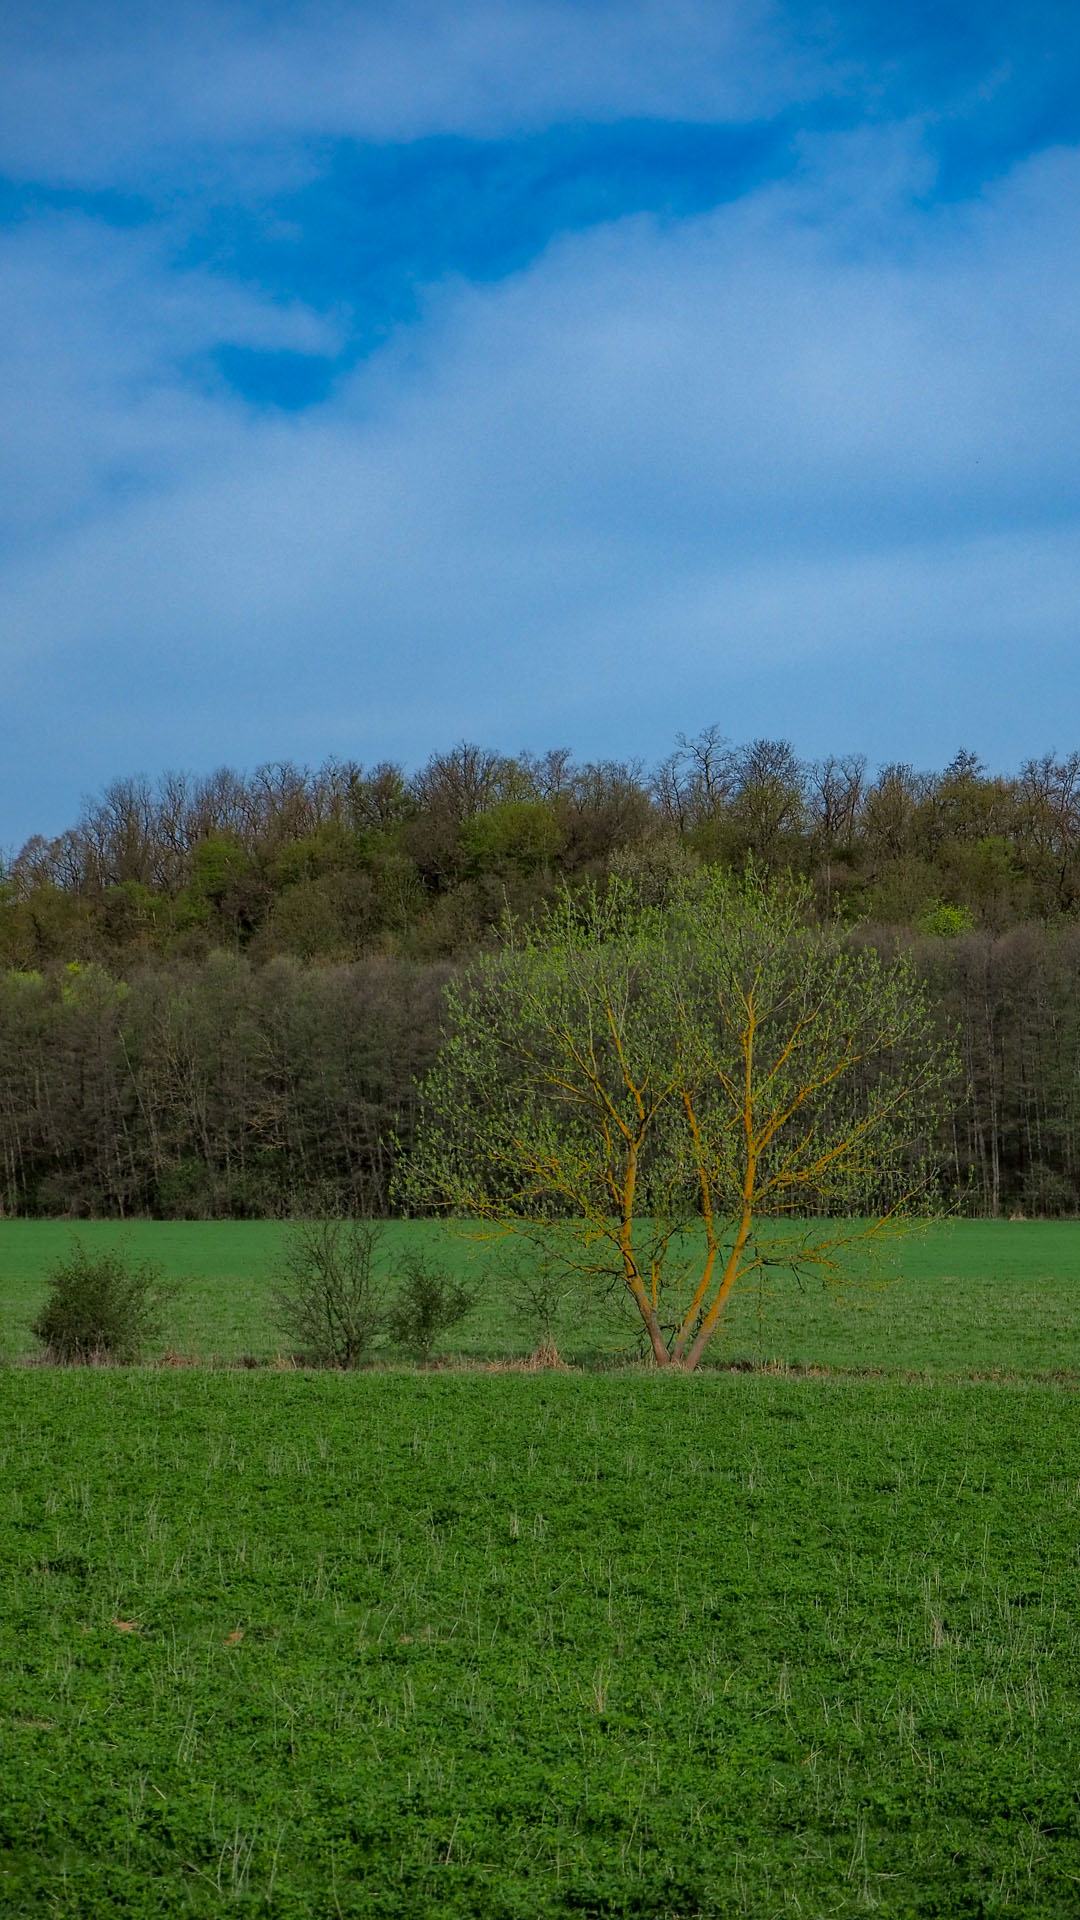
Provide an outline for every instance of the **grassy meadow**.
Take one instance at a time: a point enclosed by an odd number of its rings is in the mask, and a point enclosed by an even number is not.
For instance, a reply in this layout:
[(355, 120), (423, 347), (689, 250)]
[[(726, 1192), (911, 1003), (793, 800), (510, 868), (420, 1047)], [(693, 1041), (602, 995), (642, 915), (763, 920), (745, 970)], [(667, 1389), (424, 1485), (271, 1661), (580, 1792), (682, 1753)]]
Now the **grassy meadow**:
[[(895, 1248), (896, 1283), (869, 1280), (836, 1293), (811, 1284), (803, 1290), (782, 1270), (736, 1294), (708, 1359), (722, 1365), (735, 1361), (938, 1374), (1080, 1375), (1080, 1223), (954, 1221), (912, 1235)], [(288, 1341), (272, 1319), (272, 1297), (285, 1229), (279, 1222), (88, 1222), (0, 1220), (0, 1354), (14, 1360), (34, 1351), (30, 1325), (43, 1298), (48, 1267), (67, 1252), (75, 1233), (90, 1247), (119, 1245), (135, 1258), (152, 1260), (180, 1287), (161, 1346), (180, 1354), (229, 1362), (246, 1355), (266, 1361), (281, 1353)], [(466, 1281), (478, 1297), (472, 1315), (445, 1341), (448, 1354), (475, 1361), (528, 1351), (535, 1331), (516, 1313), (496, 1270), (501, 1253), (471, 1235), (426, 1223), (390, 1222), (386, 1229), (386, 1254), (392, 1266), (395, 1251), (418, 1242)], [(634, 1359), (640, 1347), (632, 1320), (602, 1307), (560, 1325), (560, 1346), (569, 1358), (593, 1365)]]
[[(351, 1375), (227, 1367), (0, 1368), (0, 1911), (7, 1920), (240, 1915), (502, 1920), (806, 1916), (1074, 1916), (1080, 1909), (1080, 1293), (1080, 1228), (1066, 1223), (960, 1223), (906, 1244), (901, 1282), (833, 1299), (778, 1280), (738, 1302), (718, 1358), (832, 1369), (822, 1374), (723, 1372), (668, 1379), (625, 1364), (634, 1346), (597, 1323), (567, 1329), (566, 1353), (605, 1364), (572, 1372), (376, 1369)], [(169, 1346), (222, 1361), (279, 1350), (267, 1311), (280, 1227), (183, 1224), (81, 1227), (87, 1242), (120, 1240), (184, 1280)], [(0, 1222), (0, 1296), (6, 1357), (24, 1355), (47, 1267), (71, 1241), (66, 1223)], [(484, 1286), (472, 1242), (451, 1243), (481, 1297), (454, 1344), (462, 1358), (505, 1355), (528, 1345), (498, 1289)]]

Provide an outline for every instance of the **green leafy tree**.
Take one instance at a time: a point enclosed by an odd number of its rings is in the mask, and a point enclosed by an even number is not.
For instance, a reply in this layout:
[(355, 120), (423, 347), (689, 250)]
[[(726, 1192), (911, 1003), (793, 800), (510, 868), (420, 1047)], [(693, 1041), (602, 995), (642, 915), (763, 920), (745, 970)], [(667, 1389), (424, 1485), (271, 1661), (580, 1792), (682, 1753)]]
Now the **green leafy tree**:
[(736, 1285), (749, 1274), (776, 1263), (836, 1280), (850, 1271), (853, 1254), (896, 1234), (927, 1197), (916, 1136), (941, 1103), (952, 1068), (908, 961), (853, 948), (840, 932), (811, 924), (807, 888), (728, 879), (714, 870), (685, 882), (667, 909), (647, 906), (629, 883), (562, 895), (534, 929), (510, 929), (508, 943), (448, 989), (446, 1044), (423, 1086), (418, 1138), (402, 1194), (415, 1207), (434, 1205), (534, 1241), (540, 1258), (612, 1287), (630, 1300), (658, 1366), (697, 1367)]

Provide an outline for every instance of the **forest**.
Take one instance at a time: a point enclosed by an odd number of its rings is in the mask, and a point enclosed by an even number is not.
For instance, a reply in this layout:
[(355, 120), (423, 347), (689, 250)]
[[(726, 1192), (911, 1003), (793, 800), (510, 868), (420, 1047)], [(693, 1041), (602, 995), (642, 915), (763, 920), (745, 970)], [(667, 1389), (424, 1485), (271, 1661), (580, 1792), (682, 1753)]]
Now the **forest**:
[(57, 838), (34, 837), (0, 864), (0, 1211), (10, 1215), (249, 1217), (343, 1208), (388, 1211), (395, 1162), (412, 1137), (416, 1082), (438, 1050), (442, 991), (449, 976), (499, 936), (507, 914), (529, 921), (565, 886), (624, 876), (660, 900), (673, 879), (702, 865), (800, 876), (812, 887), (816, 913), (859, 942), (908, 947), (963, 1062), (954, 1110), (931, 1142), (943, 1201), (967, 1215), (1074, 1215), (1080, 1199), (1080, 754), (1047, 754), (1010, 775), (991, 774), (967, 751), (934, 774), (895, 764), (873, 772), (858, 754), (806, 763), (784, 740), (734, 745), (709, 726), (654, 766), (611, 760), (579, 764), (565, 751), (510, 756), (464, 743), (415, 771), (342, 762), (115, 781)]

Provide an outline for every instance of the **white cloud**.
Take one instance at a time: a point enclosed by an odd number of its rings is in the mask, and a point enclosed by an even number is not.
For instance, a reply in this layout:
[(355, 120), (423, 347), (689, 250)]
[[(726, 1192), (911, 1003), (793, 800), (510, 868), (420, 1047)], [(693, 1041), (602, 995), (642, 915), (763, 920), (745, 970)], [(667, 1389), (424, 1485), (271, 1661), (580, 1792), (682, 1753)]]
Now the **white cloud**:
[[(19, 351), (2, 430), (36, 459), (0, 605), (6, 682), (24, 717), (6, 761), (27, 829), (42, 740), (52, 734), (81, 789), (124, 769), (342, 751), (415, 757), (456, 735), (652, 752), (679, 728), (717, 717), (735, 734), (787, 731), (809, 746), (833, 744), (839, 691), (872, 668), (893, 704), (839, 741), (904, 753), (898, 720), (979, 744), (1028, 726), (1064, 738), (1080, 719), (1056, 673), (1073, 646), (1080, 581), (1080, 402), (1075, 391), (1080, 245), (1069, 218), (1080, 182), (1076, 153), (1046, 154), (973, 205), (924, 214), (906, 207), (898, 150), (918, 177), (919, 140), (882, 132), (889, 168), (844, 143), (814, 147), (799, 178), (699, 220), (669, 227), (641, 217), (554, 244), (529, 270), (496, 286), (432, 288), (423, 315), (320, 409), (274, 419), (185, 385), (179, 362), (225, 337), (271, 346), (325, 344), (318, 318), (167, 267), (145, 234), (103, 236), (82, 222), (55, 222), (17, 234), (5, 262)], [(54, 827), (71, 812), (46, 761)], [(946, 712), (942, 674), (963, 694), (964, 712)]]
[(114, 231), (79, 215), (57, 215), (12, 228), (0, 240), (0, 297), (6, 320), (0, 351), (0, 426), (6, 457), (0, 477), (0, 512), (8, 541), (51, 536), (91, 518), (123, 517), (124, 501), (150, 487), (172, 489), (183, 480), (243, 457), (235, 413), (201, 392), (191, 378), (191, 365), (225, 342), (260, 348), (320, 352), (336, 350), (341, 340), (334, 322), (294, 302), (279, 303), (201, 271), (174, 272), (161, 239), (150, 230)]
[(0, 167), (49, 179), (123, 183), (160, 156), (176, 159), (186, 148), (243, 147), (317, 135), (399, 140), (432, 133), (499, 134), (562, 119), (651, 115), (743, 121), (830, 87), (820, 51), (801, 43), (768, 0), (439, 0), (404, 0), (390, 9), (353, 0), (258, 7), (241, 4), (99, 5), (61, 0), (46, 14), (12, 11), (6, 24), (6, 79), (0, 82)]
[[(536, 607), (642, 592), (642, 578), (716, 577), (744, 577), (748, 556), (774, 574), (787, 553), (897, 550), (1027, 525), (1077, 483), (1080, 411), (1074, 380), (1080, 248), (1063, 214), (1080, 184), (1076, 155), (1044, 158), (975, 211), (940, 215), (888, 253), (849, 247), (850, 224), (824, 218), (818, 185), (769, 190), (743, 205), (668, 230), (641, 218), (555, 245), (530, 271), (492, 288), (447, 287), (432, 294), (425, 322), (357, 375), (340, 400), (313, 415), (275, 424), (183, 387), (175, 361), (223, 337), (267, 345), (319, 346), (323, 322), (238, 293), (204, 276), (167, 274), (140, 236), (98, 237), (80, 226), (18, 239), (7, 265), (16, 306), (25, 293), (7, 432), (44, 449), (43, 514), (67, 436), (76, 453), (63, 485), (106, 515), (109, 527), (63, 542), (31, 588), (42, 644), (77, 644), (65, 621), (46, 630), (49, 568), (82, 577), (131, 579), (140, 631), (171, 574), (167, 619), (259, 632), (270, 601), (280, 626), (286, 608), (362, 605), (381, 626), (471, 629), (511, 618), (516, 598)], [(110, 498), (109, 474), (126, 463), (158, 478), (154, 498)]]

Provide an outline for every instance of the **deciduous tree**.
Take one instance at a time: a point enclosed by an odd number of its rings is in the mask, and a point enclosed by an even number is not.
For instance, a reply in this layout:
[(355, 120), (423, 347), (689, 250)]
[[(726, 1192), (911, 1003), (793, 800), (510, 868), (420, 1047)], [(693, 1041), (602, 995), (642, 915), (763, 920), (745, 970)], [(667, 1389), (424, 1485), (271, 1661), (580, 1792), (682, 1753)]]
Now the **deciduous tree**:
[(486, 955), (449, 992), (446, 1044), (423, 1088), (419, 1132), (403, 1192), (413, 1205), (435, 1205), (533, 1240), (542, 1257), (614, 1286), (634, 1304), (656, 1365), (696, 1368), (738, 1283), (765, 1265), (780, 1264), (835, 1280), (847, 1270), (852, 1254), (897, 1233), (924, 1199), (917, 1136), (939, 1105), (951, 1068), (908, 960), (851, 947), (839, 932), (811, 924), (806, 888), (727, 879), (715, 871), (686, 880), (666, 910), (646, 906), (628, 883), (561, 897), (537, 928), (513, 930), (503, 951)]

